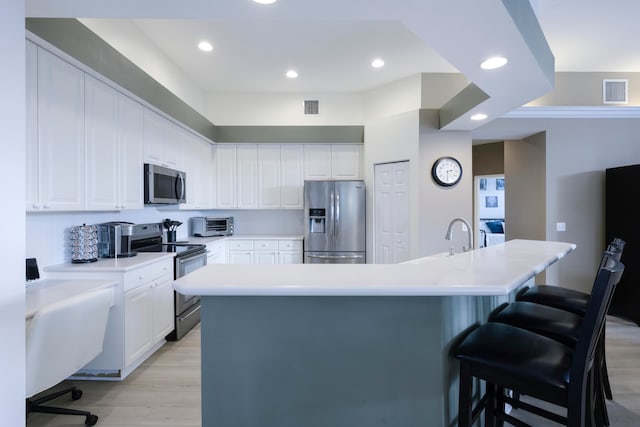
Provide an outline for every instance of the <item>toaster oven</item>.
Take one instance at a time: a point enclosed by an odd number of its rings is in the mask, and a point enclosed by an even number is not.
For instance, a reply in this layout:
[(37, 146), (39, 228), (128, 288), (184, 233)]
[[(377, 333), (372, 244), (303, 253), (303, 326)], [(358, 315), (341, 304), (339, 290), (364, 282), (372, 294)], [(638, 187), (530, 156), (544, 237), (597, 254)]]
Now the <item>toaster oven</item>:
[(234, 217), (190, 217), (191, 234), (198, 237), (221, 236), (226, 236), (234, 234)]

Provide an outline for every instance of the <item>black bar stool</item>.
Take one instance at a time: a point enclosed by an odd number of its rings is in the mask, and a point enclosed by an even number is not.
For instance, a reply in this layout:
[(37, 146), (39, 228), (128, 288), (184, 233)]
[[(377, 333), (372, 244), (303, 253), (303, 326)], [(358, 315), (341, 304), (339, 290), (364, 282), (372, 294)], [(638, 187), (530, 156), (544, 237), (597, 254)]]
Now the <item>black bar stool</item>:
[[(594, 414), (593, 367), (596, 349), (613, 291), (620, 279), (624, 267), (615, 257), (608, 255), (598, 271), (591, 294), (590, 303), (578, 332), (575, 350), (560, 342), (528, 330), (497, 322), (490, 322), (479, 327), (466, 336), (454, 349), (454, 355), (460, 362), (460, 388), (458, 426), (470, 427), (484, 408), (485, 426), (494, 426), (497, 420), (500, 425), (505, 421), (515, 425), (526, 425), (504, 411), (505, 402), (568, 426), (595, 426)], [(562, 416), (525, 402), (518, 402), (504, 394), (507, 389), (559, 405), (567, 408), (567, 416)], [(486, 381), (486, 393), (474, 410), (472, 399), (472, 381), (474, 377)]]

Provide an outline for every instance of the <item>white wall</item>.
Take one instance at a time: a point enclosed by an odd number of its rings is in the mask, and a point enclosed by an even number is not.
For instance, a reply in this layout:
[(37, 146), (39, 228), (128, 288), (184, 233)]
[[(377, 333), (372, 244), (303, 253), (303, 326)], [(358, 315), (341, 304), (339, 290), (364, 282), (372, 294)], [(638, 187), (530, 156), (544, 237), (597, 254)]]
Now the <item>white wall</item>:
[[(396, 161), (409, 160), (410, 176), (410, 199), (409, 203), (410, 215), (410, 257), (413, 258), (448, 251), (451, 246), (458, 253), (467, 243), (467, 235), (461, 231), (460, 225), (454, 231), (454, 240), (450, 242), (444, 239), (449, 222), (456, 217), (463, 217), (472, 223), (472, 195), (473, 177), (471, 171), (472, 149), (471, 134), (467, 132), (439, 131), (438, 126), (438, 114), (436, 110), (416, 110), (371, 121), (365, 126), (364, 175), (367, 186), (367, 230), (369, 261), (374, 259), (373, 249), (375, 245), (372, 238), (374, 227), (374, 169), (375, 164)], [(461, 183), (449, 188), (438, 187), (431, 178), (431, 166), (438, 157), (451, 156), (458, 158), (464, 168)]]
[[(419, 252), (421, 256), (434, 254), (448, 251), (452, 246), (455, 252), (460, 252), (463, 246), (468, 246), (467, 232), (463, 232), (461, 224), (457, 223), (453, 231), (453, 240), (449, 241), (444, 239), (450, 221), (457, 217), (462, 217), (472, 224), (473, 220), (472, 209), (472, 191), (473, 187), (472, 164), (472, 142), (470, 132), (462, 131), (439, 131), (438, 126), (438, 110), (422, 110), (420, 118), (420, 168), (418, 180), (420, 186), (419, 205)], [(444, 156), (451, 156), (455, 158), (461, 163), (463, 170), (461, 181), (453, 187), (441, 187), (435, 184), (431, 176), (431, 167), (436, 160)]]
[[(478, 213), (480, 219), (487, 218), (498, 218), (505, 219), (505, 193), (504, 189), (498, 190), (496, 186), (496, 180), (499, 178), (494, 176), (490, 177), (485, 177), (481, 176), (478, 178), (486, 180), (486, 187), (483, 191), (479, 186), (477, 190), (478, 204)], [(486, 207), (486, 197), (495, 197), (497, 200), (497, 207)], [(499, 177), (504, 180), (504, 176)]]
[(2, 233), (3, 243), (0, 247), (0, 264), (2, 272), (2, 290), (0, 294), (0, 323), (3, 329), (3, 344), (0, 353), (0, 365), (3, 369), (0, 385), (0, 424), (4, 426), (25, 426), (24, 396), (25, 358), (24, 346), (25, 328), (24, 318), (25, 308), (25, 238), (24, 234), (25, 216), (24, 210), (25, 186), (25, 45), (24, 33), (25, 5), (23, 0), (9, 0), (0, 3), (0, 52), (2, 52), (4, 64), (0, 73), (0, 115), (2, 126), (2, 142), (5, 183), (3, 187), (4, 199), (2, 212), (5, 223)]
[[(208, 108), (203, 114), (212, 122), (217, 125), (361, 125), (364, 121), (364, 116), (361, 96), (356, 93), (232, 93), (210, 92), (208, 96)], [(303, 100), (319, 100), (319, 115), (304, 115)]]
[(85, 212), (35, 213), (27, 215), (26, 245), (26, 257), (36, 257), (40, 267), (71, 261), (69, 228), (73, 226), (85, 224), (94, 224), (111, 221), (126, 221), (136, 223), (160, 222), (165, 218), (181, 221), (183, 224), (177, 228), (177, 240), (187, 240), (190, 233), (189, 218), (195, 216), (235, 216), (235, 234), (304, 234), (303, 227), (303, 210), (237, 210), (181, 211), (161, 209), (154, 207), (147, 207), (142, 210), (115, 212)]
[[(374, 189), (374, 164), (409, 160), (410, 177), (409, 192), (410, 231), (418, 228), (418, 192), (419, 150), (419, 114), (418, 110), (370, 121), (365, 126), (365, 140), (363, 162), (363, 176), (366, 184), (367, 192), (367, 256), (369, 263), (374, 261), (374, 214), (375, 210)], [(409, 241), (409, 257), (414, 258), (418, 256), (418, 239), (410, 232)]]

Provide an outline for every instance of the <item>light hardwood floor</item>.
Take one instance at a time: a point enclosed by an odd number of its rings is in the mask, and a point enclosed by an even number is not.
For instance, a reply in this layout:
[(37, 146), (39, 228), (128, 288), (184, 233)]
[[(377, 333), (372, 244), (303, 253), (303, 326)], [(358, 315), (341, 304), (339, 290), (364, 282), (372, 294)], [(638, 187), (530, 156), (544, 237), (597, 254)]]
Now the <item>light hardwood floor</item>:
[[(85, 393), (79, 401), (72, 401), (67, 395), (52, 403), (62, 406), (90, 410), (99, 416), (98, 426), (146, 427), (170, 426), (174, 427), (191, 426), (200, 426), (200, 330), (198, 326), (179, 342), (169, 342), (122, 382), (74, 381)], [(615, 318), (609, 318), (607, 322), (607, 360), (615, 400), (607, 403), (612, 427), (640, 426), (640, 326)], [(84, 420), (80, 417), (34, 413), (27, 417), (27, 427), (54, 426), (82, 426)], [(540, 419), (523, 417), (536, 427), (558, 425)]]

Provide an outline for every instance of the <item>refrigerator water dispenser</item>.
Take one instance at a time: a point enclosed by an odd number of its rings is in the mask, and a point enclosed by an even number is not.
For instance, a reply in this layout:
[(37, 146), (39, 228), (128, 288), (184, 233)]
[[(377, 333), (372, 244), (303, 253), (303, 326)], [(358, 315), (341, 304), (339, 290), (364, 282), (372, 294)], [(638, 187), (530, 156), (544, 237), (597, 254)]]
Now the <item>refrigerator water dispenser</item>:
[(325, 209), (315, 209), (311, 208), (313, 209), (309, 209), (309, 233), (325, 233), (326, 217)]

